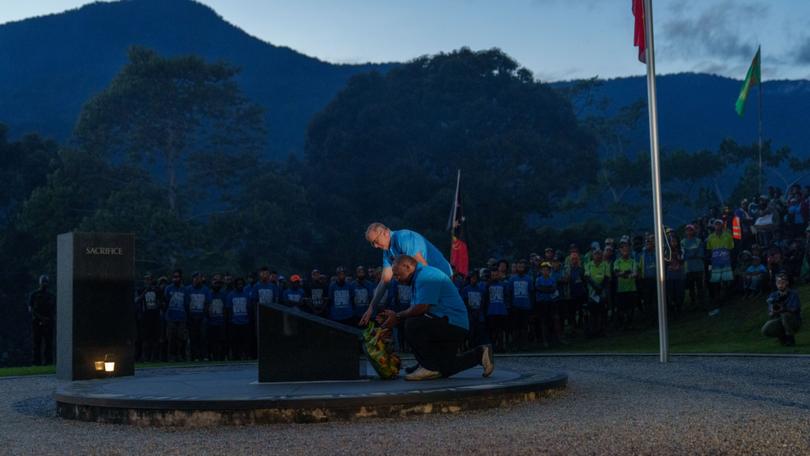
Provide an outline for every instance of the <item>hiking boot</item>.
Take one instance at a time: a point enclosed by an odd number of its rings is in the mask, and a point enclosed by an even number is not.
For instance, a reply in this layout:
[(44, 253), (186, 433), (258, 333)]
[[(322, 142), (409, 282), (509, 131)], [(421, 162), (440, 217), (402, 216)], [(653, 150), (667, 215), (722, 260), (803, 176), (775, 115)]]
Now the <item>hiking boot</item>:
[(424, 368), (420, 366), (416, 371), (410, 374), (405, 376), (405, 380), (410, 381), (416, 381), (436, 379), (443, 377), (440, 372), (429, 370)]
[(489, 377), (494, 370), (494, 360), (492, 346), (490, 345), (482, 345), (482, 358), (481, 363), (483, 367), (483, 377)]

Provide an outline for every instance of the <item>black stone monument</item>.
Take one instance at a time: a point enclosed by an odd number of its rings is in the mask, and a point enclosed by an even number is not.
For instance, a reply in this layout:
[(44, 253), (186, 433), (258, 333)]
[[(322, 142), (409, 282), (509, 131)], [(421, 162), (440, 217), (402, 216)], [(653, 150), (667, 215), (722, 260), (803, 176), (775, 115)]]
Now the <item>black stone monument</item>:
[(353, 380), (361, 378), (361, 342), (362, 332), (358, 329), (301, 311), (297, 308), (276, 304), (264, 304), (259, 306), (259, 331), (258, 335), (259, 349), (259, 382), (317, 381), (332, 380)]
[[(57, 243), (57, 378), (65, 380), (78, 380), (114, 376), (134, 375), (134, 345), (136, 333), (133, 283), (134, 275), (134, 236), (130, 234), (72, 232), (58, 235)], [(104, 361), (114, 363), (114, 371), (105, 371)]]

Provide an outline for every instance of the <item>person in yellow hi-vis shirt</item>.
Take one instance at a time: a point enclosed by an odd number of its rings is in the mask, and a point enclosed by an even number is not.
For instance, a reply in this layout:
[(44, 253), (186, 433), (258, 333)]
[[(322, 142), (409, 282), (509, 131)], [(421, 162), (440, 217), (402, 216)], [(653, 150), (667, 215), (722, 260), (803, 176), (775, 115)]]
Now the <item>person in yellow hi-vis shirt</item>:
[(719, 311), (719, 305), (724, 297), (721, 296), (725, 290), (729, 289), (734, 279), (731, 264), (731, 253), (734, 247), (734, 241), (730, 232), (726, 229), (725, 224), (721, 218), (714, 221), (714, 232), (708, 236), (705, 249), (709, 252), (711, 260), (710, 267), (710, 278), (709, 282), (713, 305), (714, 310), (710, 311), (710, 315), (716, 315)]
[(633, 311), (637, 304), (638, 299), (636, 282), (639, 272), (639, 266), (635, 259), (630, 255), (630, 247), (628, 239), (623, 238), (620, 242), (620, 257), (614, 261), (613, 273), (617, 278), (616, 300), (618, 304), (619, 314), (618, 322), (623, 329), (629, 329), (630, 325), (632, 321)]

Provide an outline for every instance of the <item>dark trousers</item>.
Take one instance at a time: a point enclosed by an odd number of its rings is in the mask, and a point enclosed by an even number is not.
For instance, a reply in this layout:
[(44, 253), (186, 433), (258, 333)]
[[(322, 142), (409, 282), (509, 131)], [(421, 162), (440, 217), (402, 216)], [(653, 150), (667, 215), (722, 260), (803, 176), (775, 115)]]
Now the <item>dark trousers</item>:
[(35, 318), (32, 322), (33, 362), (35, 365), (46, 364), (53, 364), (53, 340), (54, 336), (53, 325), (51, 322), (46, 322)]
[(207, 328), (207, 333), (208, 357), (213, 360), (220, 361), (224, 359), (224, 354), (226, 353), (225, 346), (225, 330), (224, 326), (208, 325)]
[(205, 354), (205, 348), (203, 338), (203, 331), (204, 323), (202, 317), (191, 317), (188, 328), (190, 345), (190, 356), (192, 361), (200, 360), (204, 358)]
[(478, 347), (458, 355), (459, 349), (467, 339), (468, 331), (460, 327), (450, 324), (445, 316), (441, 318), (422, 315), (417, 317), (408, 318), (405, 322), (405, 329), (406, 339), (412, 350), (418, 363), (426, 369), (440, 372), (445, 378), (480, 364), (482, 356), (482, 349)]
[(704, 275), (703, 271), (697, 271), (695, 272), (686, 272), (686, 288), (688, 291), (692, 308), (703, 307), (703, 293)]

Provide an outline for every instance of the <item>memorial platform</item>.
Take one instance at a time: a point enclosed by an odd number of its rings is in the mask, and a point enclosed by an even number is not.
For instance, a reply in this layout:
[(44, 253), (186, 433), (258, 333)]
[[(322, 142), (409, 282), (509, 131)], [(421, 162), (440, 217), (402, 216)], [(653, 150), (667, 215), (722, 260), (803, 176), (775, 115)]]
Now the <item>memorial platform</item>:
[(393, 380), (381, 380), (375, 377), (373, 369), (364, 361), (365, 376), (356, 380), (259, 383), (256, 379), (257, 366), (253, 364), (183, 369), (157, 369), (141, 372), (136, 376), (61, 383), (54, 394), (58, 416), (77, 420), (153, 426), (198, 426), (301, 422), (319, 422), (380, 417), (397, 417), (435, 413), (452, 413), (507, 405), (539, 399), (554, 390), (565, 389), (568, 375), (549, 371), (524, 374), (497, 368), (491, 377), (483, 379), (480, 368), (469, 370), (447, 379), (416, 382), (405, 381), (403, 377)]

